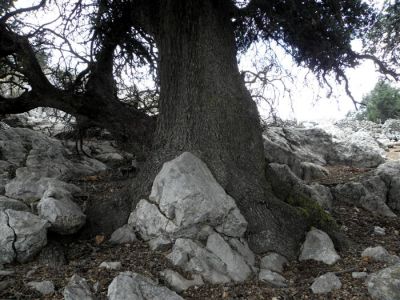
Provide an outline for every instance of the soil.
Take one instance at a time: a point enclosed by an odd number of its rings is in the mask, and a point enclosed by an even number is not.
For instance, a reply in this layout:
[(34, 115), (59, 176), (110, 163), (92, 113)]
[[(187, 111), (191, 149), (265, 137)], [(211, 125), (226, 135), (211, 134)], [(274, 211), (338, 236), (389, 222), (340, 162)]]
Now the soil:
[[(368, 247), (382, 245), (392, 254), (399, 254), (400, 244), (399, 240), (400, 224), (397, 218), (389, 218), (377, 216), (360, 208), (346, 205), (334, 207), (332, 213), (343, 230), (353, 243), (346, 251), (339, 252), (341, 260), (333, 266), (311, 261), (298, 262), (292, 261), (282, 274), (289, 282), (289, 286), (285, 288), (273, 288), (266, 283), (253, 278), (243, 283), (235, 283), (215, 285), (207, 284), (200, 287), (193, 287), (181, 294), (186, 299), (270, 299), (279, 300), (288, 299), (370, 299), (363, 279), (353, 279), (350, 272), (357, 271), (375, 272), (385, 267), (385, 264), (361, 258), (361, 252)], [(166, 268), (170, 268), (178, 271), (185, 276), (189, 276), (184, 271), (176, 268), (165, 258), (165, 253), (150, 250), (148, 246), (142, 241), (124, 245), (112, 245), (107, 242), (109, 236), (95, 235), (89, 239), (76, 238), (79, 234), (72, 237), (51, 236), (50, 239), (57, 239), (57, 243), (61, 244), (65, 254), (66, 264), (56, 268), (40, 264), (38, 260), (25, 264), (16, 264), (6, 265), (5, 269), (15, 269), (15, 274), (6, 278), (0, 278), (0, 284), (3, 279), (8, 280), (9, 285), (0, 286), (0, 299), (63, 299), (62, 292), (72, 274), (77, 274), (85, 278), (91, 286), (98, 282), (98, 290), (95, 294), (96, 299), (106, 299), (108, 285), (120, 271), (132, 271), (148, 276), (161, 284), (165, 284), (158, 273)], [(107, 199), (113, 191), (112, 185), (120, 189), (121, 182), (125, 181), (124, 175), (115, 171), (103, 173), (90, 178), (80, 178), (77, 182), (86, 182), (85, 191), (89, 194)], [(331, 293), (320, 296), (312, 294), (310, 287), (314, 279), (327, 272), (335, 272), (343, 284), (342, 288)], [(331, 185), (355, 179), (371, 171), (370, 169), (359, 169), (342, 166), (329, 167), (330, 176), (324, 179), (325, 184)], [(46, 297), (26, 286), (29, 281), (51, 280), (55, 284), (56, 293)], [(123, 267), (119, 270), (107, 270), (98, 267), (103, 261), (120, 261)], [(385, 227), (386, 235), (374, 235), (374, 226)]]

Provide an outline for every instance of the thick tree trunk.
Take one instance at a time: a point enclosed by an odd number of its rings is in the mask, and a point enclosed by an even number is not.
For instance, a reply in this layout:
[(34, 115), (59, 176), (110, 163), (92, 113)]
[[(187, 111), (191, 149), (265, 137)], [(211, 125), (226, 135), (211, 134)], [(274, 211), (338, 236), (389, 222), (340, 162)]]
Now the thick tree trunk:
[(294, 256), (303, 237), (306, 224), (301, 217), (297, 210), (278, 200), (269, 192), (265, 175), (265, 162), (258, 111), (243, 83), (237, 65), (234, 36), (229, 13), (228, 1), (198, 0), (161, 0), (159, 31), (156, 40), (160, 58), (159, 70), (161, 87), (160, 110), (155, 139), (155, 152), (159, 163), (175, 156), (184, 151), (189, 151), (198, 155), (205, 161), (218, 181), (234, 199), (249, 223), (248, 230), (249, 244), (255, 252), (275, 251), (290, 257)]

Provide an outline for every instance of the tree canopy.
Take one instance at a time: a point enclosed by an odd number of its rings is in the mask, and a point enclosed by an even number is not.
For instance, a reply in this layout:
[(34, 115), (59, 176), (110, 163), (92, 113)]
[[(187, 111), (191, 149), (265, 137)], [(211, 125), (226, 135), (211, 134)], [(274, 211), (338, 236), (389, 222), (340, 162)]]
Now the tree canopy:
[(371, 92), (364, 97), (362, 102), (366, 105), (364, 112), (362, 113), (368, 120), (379, 123), (384, 122), (388, 119), (396, 119), (400, 118), (400, 89), (394, 87), (385, 81), (381, 80), (375, 86)]
[[(364, 36), (367, 30), (375, 26), (378, 13), (363, 1), (305, 0), (257, 0), (243, 1), (221, 0), (100, 0), (50, 1), (42, 0), (27, 8), (6, 7), (0, 18), (0, 66), (0, 83), (10, 85), (17, 94), (0, 94), (0, 114), (25, 112), (37, 107), (53, 107), (75, 116), (81, 124), (91, 124), (108, 129), (123, 146), (129, 144), (132, 152), (145, 154), (147, 161), (134, 192), (128, 194), (138, 200), (140, 196), (147, 196), (153, 179), (161, 164), (184, 151), (194, 152), (205, 162), (218, 182), (235, 201), (248, 222), (247, 235), (250, 247), (257, 253), (272, 251), (292, 257), (297, 253), (298, 247), (307, 226), (312, 226), (315, 220), (284, 199), (277, 199), (268, 187), (261, 127), (257, 108), (244, 84), (245, 77), (238, 70), (237, 54), (245, 51), (256, 42), (275, 42), (291, 55), (298, 64), (308, 68), (329, 85), (328, 79), (332, 76), (345, 84), (346, 89), (350, 94), (345, 69), (357, 66), (364, 59), (372, 59), (383, 74), (397, 78), (396, 68), (379, 59), (372, 51), (359, 53), (352, 48), (352, 40)], [(155, 89), (142, 91), (138, 83), (144, 71), (152, 74)], [(45, 53), (48, 58), (45, 65), (39, 61), (39, 53)], [(26, 15), (41, 17), (36, 22), (30, 22)], [(149, 96), (157, 99), (155, 112), (154, 101), (148, 101)], [(49, 18), (42, 17), (48, 12)]]

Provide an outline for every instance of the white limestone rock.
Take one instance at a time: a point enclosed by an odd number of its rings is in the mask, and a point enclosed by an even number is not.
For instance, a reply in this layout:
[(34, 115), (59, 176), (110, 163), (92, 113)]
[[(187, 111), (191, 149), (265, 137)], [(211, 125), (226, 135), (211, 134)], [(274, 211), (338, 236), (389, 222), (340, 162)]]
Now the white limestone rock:
[(216, 255), (222, 262), (226, 265), (227, 273), (232, 280), (239, 282), (246, 280), (250, 276), (252, 272), (250, 268), (246, 263), (243, 257), (233, 250), (225, 240), (219, 234), (215, 233), (208, 237), (207, 244), (206, 248)]
[(264, 269), (269, 270), (280, 273), (284, 272), (283, 271), (283, 267), (289, 263), (287, 259), (281, 255), (277, 253), (270, 253), (262, 258), (260, 262), (260, 269)]
[(83, 278), (75, 274), (74, 274), (69, 281), (67, 285), (64, 289), (63, 295), (65, 300), (93, 300), (95, 299), (87, 282), (86, 279)]
[(384, 247), (380, 246), (375, 246), (377, 247), (369, 247), (364, 250), (361, 255), (363, 257), (371, 257), (373, 260), (386, 262), (392, 264), (398, 263), (400, 262), (400, 258), (399, 257), (395, 255), (391, 255)]
[(396, 264), (380, 271), (372, 274), (367, 278), (366, 283), (370, 295), (373, 299), (380, 300), (396, 300), (400, 299), (400, 264)]
[(9, 218), (7, 214), (3, 211), (0, 211), (0, 264), (3, 264), (12, 262), (15, 258), (16, 254), (14, 251), (13, 246), (15, 239), (14, 232), (10, 226), (9, 225)]
[(4, 211), (8, 217), (8, 226), (12, 229), (14, 238), (12, 247), (15, 252), (14, 258), (19, 262), (26, 262), (34, 257), (47, 243), (47, 234), (48, 222), (28, 212), (9, 210)]
[(122, 244), (131, 243), (137, 241), (137, 238), (133, 228), (128, 224), (127, 224), (123, 226), (114, 231), (111, 236), (109, 242), (115, 244)]
[(359, 279), (366, 278), (368, 275), (368, 273), (366, 272), (352, 272), (352, 278)]
[(27, 285), (28, 286), (36, 290), (42, 294), (43, 295), (49, 295), (54, 293), (55, 291), (55, 287), (52, 281), (43, 281), (39, 282), (33, 281), (32, 282), (28, 282)]
[(30, 210), (28, 206), (24, 203), (21, 201), (3, 196), (0, 196), (0, 210), (13, 209), (11, 210), (25, 211), (29, 212)]
[(86, 222), (86, 216), (78, 205), (72, 201), (73, 196), (71, 192), (61, 186), (51, 184), (45, 192), (38, 205), (38, 212), (40, 217), (48, 221), (51, 225), (50, 230), (51, 230), (60, 234), (72, 234), (78, 231)]
[(239, 239), (235, 238), (229, 238), (229, 243), (233, 250), (234, 250), (240, 254), (244, 259), (249, 266), (254, 266), (255, 264), (255, 256), (253, 252), (249, 247), (247, 241), (243, 238)]
[(231, 282), (230, 276), (229, 278), (226, 264), (218, 257), (215, 254), (204, 248), (199, 244), (189, 239), (180, 238), (176, 240), (171, 253), (167, 256), (174, 265), (182, 267), (186, 271), (196, 274), (200, 274), (206, 281), (217, 284)]
[[(216, 181), (208, 168), (199, 158), (188, 152), (185, 152), (176, 158), (164, 164), (160, 172), (155, 178), (149, 199), (157, 205), (163, 215), (174, 223), (179, 230), (190, 231), (189, 227), (196, 227), (200, 224), (206, 224), (212, 226), (217, 226), (223, 224), (226, 219), (232, 222), (223, 225), (223, 230), (227, 229), (227, 235), (232, 234), (236, 236), (244, 231), (244, 219), (239, 216), (240, 212), (236, 211), (230, 216), (228, 216), (232, 210), (237, 209), (235, 202)], [(237, 220), (241, 221), (237, 224), (231, 223)]]
[(317, 229), (313, 229), (307, 233), (305, 241), (301, 248), (301, 253), (299, 259), (300, 261), (307, 260), (311, 259), (312, 260), (320, 261), (326, 264), (331, 265), (337, 262), (340, 258), (335, 249), (333, 243), (329, 237), (326, 233)]
[(199, 286), (204, 285), (204, 283), (200, 275), (193, 275), (193, 279), (189, 280), (185, 278), (180, 274), (177, 272), (170, 269), (165, 269), (164, 271), (160, 272), (160, 274), (174, 291), (179, 292), (177, 293), (184, 291), (193, 286)]
[(150, 279), (136, 273), (130, 272), (123, 272), (116, 276), (113, 280), (109, 286), (107, 295), (109, 300), (124, 300), (128, 299), (137, 300), (183, 300), (183, 298), (178, 295), (174, 292), (165, 287), (158, 285)]
[(105, 262), (107, 261), (103, 262), (99, 265), (100, 268), (104, 268), (110, 270), (119, 270), (122, 266), (121, 262)]
[(265, 269), (261, 269), (259, 275), (259, 280), (266, 282), (270, 284), (275, 287), (286, 287), (287, 285), (287, 281), (283, 276), (278, 273), (274, 272), (270, 270)]
[(325, 294), (330, 292), (336, 289), (340, 289), (342, 286), (342, 284), (338, 277), (333, 273), (329, 272), (315, 279), (312, 285), (311, 284), (311, 289), (314, 294)]

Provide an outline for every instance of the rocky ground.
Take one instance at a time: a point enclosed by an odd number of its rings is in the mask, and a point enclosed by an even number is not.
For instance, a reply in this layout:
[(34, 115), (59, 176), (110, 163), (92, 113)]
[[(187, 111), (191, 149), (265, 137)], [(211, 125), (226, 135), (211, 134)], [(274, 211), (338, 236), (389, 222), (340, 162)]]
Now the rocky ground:
[[(382, 245), (392, 254), (398, 254), (400, 224), (397, 219), (377, 216), (365, 210), (352, 206), (341, 206), (334, 207), (332, 214), (353, 242), (350, 249), (339, 253), (342, 259), (332, 266), (313, 261), (291, 262), (284, 270), (283, 275), (289, 282), (288, 287), (282, 288), (274, 288), (268, 284), (253, 278), (242, 283), (234, 283), (214, 285), (208, 284), (198, 287), (192, 287), (181, 294), (186, 299), (367, 299), (371, 299), (363, 279), (352, 279), (352, 272), (375, 272), (385, 267), (385, 263), (362, 258), (361, 253), (366, 247)], [(173, 266), (161, 251), (151, 251), (146, 243), (142, 241), (120, 245), (112, 245), (107, 241), (108, 237), (99, 236), (89, 239), (77, 239), (73, 236), (56, 241), (65, 254), (66, 264), (56, 268), (35, 261), (27, 264), (12, 264), (7, 266), (7, 270), (12, 269), (15, 273), (3, 276), (0, 287), (0, 299), (63, 299), (62, 289), (74, 273), (86, 278), (91, 286), (97, 285), (97, 291), (95, 295), (98, 299), (106, 299), (107, 289), (112, 280), (121, 271), (133, 271), (147, 276), (163, 284), (163, 279), (160, 275), (161, 271), (167, 268), (174, 269), (185, 275), (185, 272)], [(124, 178), (112, 170), (100, 173), (90, 179), (84, 177), (80, 180), (81, 186), (85, 185), (85, 192), (89, 194), (97, 193), (97, 197), (110, 197), (115, 189), (119, 189)], [(334, 272), (340, 279), (343, 285), (341, 289), (319, 296), (312, 293), (310, 287), (314, 279), (327, 272)], [(341, 182), (353, 178), (355, 173), (361, 177), (364, 170), (356, 170), (346, 167), (335, 167), (331, 177), (324, 180), (333, 182), (337, 181), (339, 176)], [(28, 287), (26, 282), (50, 280), (54, 283), (57, 292), (48, 296), (43, 296), (38, 292)], [(109, 270), (99, 267), (101, 263), (107, 261), (120, 261), (122, 266), (116, 270)], [(374, 234), (374, 226), (385, 228), (385, 235)]]
[[(183, 299), (400, 299), (397, 283), (400, 279), (399, 236), (400, 226), (397, 216), (400, 210), (400, 146), (394, 142), (400, 137), (400, 121), (394, 120), (387, 126), (349, 123), (329, 129), (333, 134), (321, 128), (271, 127), (264, 132), (265, 157), (268, 163), (266, 170), (274, 194), (283, 201), (297, 207), (309, 217), (314, 227), (310, 229), (299, 253), (289, 253), (287, 247), (273, 250), (299, 259), (289, 262), (281, 255), (271, 252), (256, 257), (248, 247), (245, 235), (247, 223), (234, 201), (216, 181), (205, 163), (192, 153), (185, 152), (164, 165), (154, 180), (151, 193), (139, 202), (132, 212), (128, 186), (137, 176), (136, 163), (133, 154), (118, 150), (112, 140), (97, 137), (86, 141), (82, 153), (76, 153), (74, 141), (62, 141), (29, 129), (3, 126), (0, 130), (0, 299), (105, 299), (116, 300), (134, 297), (145, 300), (155, 299), (178, 300)], [(337, 254), (329, 235), (321, 230), (330, 219), (329, 213), (348, 237), (349, 245)], [(292, 236), (284, 235), (281, 245)]]

